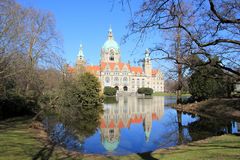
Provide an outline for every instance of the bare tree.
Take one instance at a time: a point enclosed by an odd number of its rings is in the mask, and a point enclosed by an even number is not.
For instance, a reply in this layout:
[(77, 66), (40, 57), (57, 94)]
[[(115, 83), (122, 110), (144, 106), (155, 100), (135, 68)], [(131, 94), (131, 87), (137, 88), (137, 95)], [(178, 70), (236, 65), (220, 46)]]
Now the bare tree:
[[(240, 9), (240, 2), (235, 0), (227, 0), (229, 1), (220, 0), (216, 1), (212, 0), (203, 0), (197, 1), (193, 0), (189, 1), (179, 0), (143, 0), (141, 6), (131, 19), (129, 25), (130, 33), (125, 37), (128, 37), (134, 34), (139, 34), (141, 38), (148, 34), (148, 31), (155, 30), (171, 32), (178, 28), (183, 34), (186, 34), (188, 41), (184, 51), (190, 55), (180, 60), (178, 58), (171, 56), (171, 50), (160, 43), (154, 47), (153, 46), (152, 54), (155, 52), (160, 53), (164, 56), (160, 57), (156, 59), (168, 59), (173, 60), (177, 63), (186, 65), (195, 70), (200, 65), (205, 65), (210, 64), (211, 66), (225, 70), (225, 73), (239, 79), (240, 74), (239, 70), (240, 66), (240, 57), (239, 53), (240, 49), (240, 19), (239, 15)], [(193, 63), (192, 56), (194, 56), (198, 55), (204, 63)], [(131, 0), (121, 0), (129, 5)], [(213, 57), (218, 57), (218, 60), (212, 61)]]
[(15, 78), (21, 87), (23, 91), (33, 90), (32, 89), (40, 91), (41, 87), (40, 83), (40, 78), (37, 71), (41, 66), (45, 66), (50, 63), (56, 65), (62, 59), (58, 54), (62, 52), (61, 47), (61, 40), (58, 35), (55, 28), (55, 22), (54, 18), (52, 14), (48, 12), (44, 12), (31, 8), (25, 8), (16, 3), (14, 0), (4, 0), (0, 2), (0, 60), (0, 81), (7, 81), (7, 78), (15, 77)]

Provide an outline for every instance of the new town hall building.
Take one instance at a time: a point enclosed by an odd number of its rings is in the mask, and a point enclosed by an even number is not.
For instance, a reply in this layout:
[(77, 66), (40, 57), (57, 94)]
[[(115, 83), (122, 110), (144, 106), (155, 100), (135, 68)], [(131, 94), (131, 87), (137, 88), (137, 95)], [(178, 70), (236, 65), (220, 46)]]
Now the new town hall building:
[(80, 48), (77, 58), (77, 62), (74, 68), (69, 67), (68, 70), (71, 73), (77, 72), (83, 66), (88, 71), (92, 73), (98, 77), (101, 83), (102, 87), (109, 86), (114, 87), (118, 90), (121, 91), (136, 92), (138, 88), (143, 87), (147, 87), (151, 88), (156, 92), (164, 92), (164, 84), (163, 75), (160, 70), (156, 70), (152, 68), (152, 63), (150, 57), (149, 51), (146, 49), (143, 65), (142, 67), (138, 66), (131, 66), (130, 63), (125, 63), (121, 61), (121, 55), (119, 46), (115, 40), (113, 35), (111, 27), (108, 32), (108, 39), (104, 44), (101, 49), (101, 55), (100, 64), (96, 65), (87, 65), (84, 56), (82, 46)]

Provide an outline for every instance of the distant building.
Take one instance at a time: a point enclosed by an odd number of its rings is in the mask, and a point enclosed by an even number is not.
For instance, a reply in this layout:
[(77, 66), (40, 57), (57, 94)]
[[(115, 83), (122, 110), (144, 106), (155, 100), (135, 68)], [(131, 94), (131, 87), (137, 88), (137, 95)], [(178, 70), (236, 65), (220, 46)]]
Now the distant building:
[(160, 70), (156, 70), (152, 68), (152, 64), (149, 53), (148, 49), (146, 49), (144, 61), (142, 67), (138, 66), (131, 66), (130, 63), (123, 63), (121, 60), (121, 55), (119, 46), (115, 40), (113, 35), (111, 27), (108, 32), (108, 39), (104, 44), (101, 49), (101, 59), (99, 65), (87, 65), (84, 56), (82, 46), (80, 46), (79, 55), (78, 53), (76, 65), (74, 68), (69, 67), (68, 70), (70, 73), (74, 73), (80, 71), (82, 66), (84, 66), (86, 70), (92, 73), (98, 77), (101, 83), (102, 87), (108, 86), (115, 87), (117, 90), (122, 91), (136, 92), (138, 88), (143, 87), (147, 87), (151, 88), (156, 92), (164, 92), (164, 81), (162, 72)]

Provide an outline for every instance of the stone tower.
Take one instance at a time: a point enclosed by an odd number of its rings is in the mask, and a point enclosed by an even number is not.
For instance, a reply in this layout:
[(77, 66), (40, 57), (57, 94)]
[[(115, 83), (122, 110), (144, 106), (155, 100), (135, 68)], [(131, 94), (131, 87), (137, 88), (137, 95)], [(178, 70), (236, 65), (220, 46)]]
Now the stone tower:
[(110, 26), (108, 33), (108, 38), (106, 42), (104, 44), (101, 50), (101, 62), (108, 62), (106, 63), (110, 62), (119, 63), (120, 61), (120, 51), (119, 46), (115, 40), (114, 39), (111, 27)]
[(144, 73), (148, 76), (152, 76), (152, 65), (150, 57), (150, 53), (148, 49), (146, 49), (145, 54), (145, 56), (143, 66)]

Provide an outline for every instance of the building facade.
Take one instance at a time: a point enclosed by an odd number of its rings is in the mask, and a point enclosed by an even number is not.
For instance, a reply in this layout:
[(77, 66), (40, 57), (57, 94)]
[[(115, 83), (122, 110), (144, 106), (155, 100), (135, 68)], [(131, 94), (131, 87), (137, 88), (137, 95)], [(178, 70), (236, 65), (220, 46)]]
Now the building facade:
[(73, 68), (69, 68), (69, 72), (75, 72), (80, 71), (82, 66), (89, 72), (91, 72), (99, 78), (103, 89), (106, 86), (116, 87), (115, 88), (120, 91), (136, 92), (138, 88), (147, 87), (152, 88), (156, 92), (164, 92), (164, 81), (162, 71), (158, 70), (152, 68), (152, 64), (148, 48), (145, 52), (145, 56), (142, 67), (138, 66), (131, 66), (130, 63), (125, 63), (121, 61), (121, 55), (120, 48), (118, 44), (114, 39), (111, 27), (108, 32), (108, 39), (104, 44), (101, 49), (101, 57), (99, 65), (87, 65), (84, 56), (82, 46), (80, 48), (77, 58), (76, 66)]

